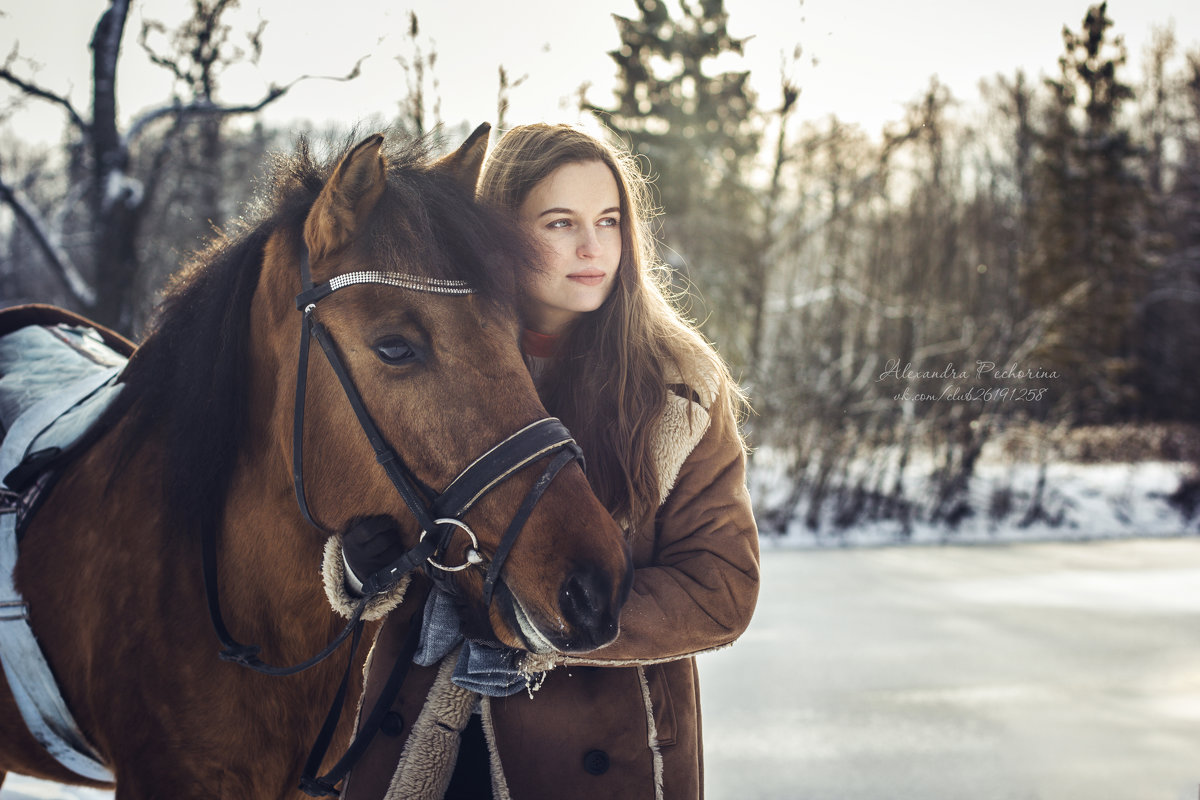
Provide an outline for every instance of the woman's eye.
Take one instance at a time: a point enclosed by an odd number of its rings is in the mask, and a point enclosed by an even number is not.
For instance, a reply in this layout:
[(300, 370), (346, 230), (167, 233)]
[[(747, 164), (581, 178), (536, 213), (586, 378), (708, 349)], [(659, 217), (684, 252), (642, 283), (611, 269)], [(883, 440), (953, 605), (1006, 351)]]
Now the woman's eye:
[(561, 229), (566, 228), (570, 226), (570, 221), (566, 219), (559, 219), (551, 222), (547, 224), (547, 227), (551, 229)]
[(379, 340), (373, 347), (376, 354), (384, 363), (391, 365), (400, 365), (416, 360), (417, 354), (410, 344), (402, 338), (397, 336), (392, 336)]
[(598, 225), (602, 227), (619, 227), (619, 220), (615, 218), (604, 218), (599, 221)]

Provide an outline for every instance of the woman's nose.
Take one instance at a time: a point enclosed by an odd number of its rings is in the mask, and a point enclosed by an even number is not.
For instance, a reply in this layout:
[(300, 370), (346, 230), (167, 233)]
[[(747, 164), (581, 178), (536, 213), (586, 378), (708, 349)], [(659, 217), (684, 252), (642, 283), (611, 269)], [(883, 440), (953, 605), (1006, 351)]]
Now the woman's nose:
[(600, 244), (597, 234), (593, 229), (584, 229), (581, 233), (577, 249), (578, 257), (589, 258), (595, 257), (599, 254)]

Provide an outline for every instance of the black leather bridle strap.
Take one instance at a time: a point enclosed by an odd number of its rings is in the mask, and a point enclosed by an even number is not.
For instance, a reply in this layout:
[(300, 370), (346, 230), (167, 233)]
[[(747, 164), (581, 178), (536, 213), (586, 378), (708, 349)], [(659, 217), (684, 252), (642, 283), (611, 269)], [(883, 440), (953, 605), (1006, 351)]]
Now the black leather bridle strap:
[(293, 422), (293, 450), (292, 454), (293, 480), (297, 502), (302, 514), (309, 523), (326, 534), (332, 533), (315, 520), (308, 505), (303, 478), (303, 440), (308, 366), (311, 335), (309, 314), (305, 313), (301, 322), (301, 331)]
[(490, 605), (495, 586), (503, 566), (517, 538), (533, 509), (559, 471), (573, 460), (583, 458), (580, 449), (572, 442), (571, 448), (562, 450), (553, 459), (531, 489), (506, 530), (493, 556), (486, 575), (483, 587), (482, 601), (485, 608)]
[(375, 736), (398, 694), (409, 671), (418, 646), (422, 626), (419, 612), (410, 619), (410, 627), (401, 650), (393, 664), (392, 670), (377, 700), (342, 757), (324, 776), (315, 777), (335, 731), (344, 699), (344, 691), (339, 693), (339, 701), (330, 711), (321, 732), (306, 762), (299, 788), (311, 796), (337, 796), (339, 792), (337, 787), (358, 761)]
[(300, 783), (300, 789), (313, 796), (321, 796), (338, 793), (333, 787), (342, 778), (331, 774), (321, 777), (315, 777), (318, 771), (334, 735), (344, 706), (352, 675), (355, 656), (361, 640), (362, 626), (356, 626), (345, 670), (337, 692), (304, 766)]
[[(491, 558), (484, 586), (484, 605), (489, 604), (495, 584), (505, 561), (525, 523), (552, 480), (567, 464), (577, 460), (583, 462), (582, 452), (561, 422), (554, 418), (544, 418), (518, 431), (469, 465), (435, 501), (432, 514), (439, 519), (459, 519), (486, 493), (517, 472), (542, 459), (554, 456), (543, 473), (530, 489), (508, 526)], [(385, 589), (436, 552), (444, 551), (448, 544), (444, 535), (440, 540), (428, 536), (396, 561), (372, 575), (364, 583), (363, 591), (368, 594)], [(441, 580), (434, 570), (426, 569), (432, 580)]]
[[(343, 388), (376, 456), (407, 505), (417, 518), (420, 525), (433, 524), (427, 512), (421, 488), (402, 471), (398, 460), (379, 432), (344, 367), (325, 328), (313, 320), (311, 304), (305, 310), (302, 321), (299, 362), (293, 421), (293, 482), (298, 505), (305, 519), (312, 525), (328, 535), (333, 535), (315, 517), (308, 503), (304, 483), (303, 460), (303, 442), (307, 377), (310, 341), (316, 337)], [(369, 596), (386, 590), (397, 583), (401, 577), (419, 567), (434, 553), (439, 541), (430, 537), (421, 542), (385, 573), (381, 570), (364, 583), (364, 594)]]
[(224, 622), (220, 606), (216, 564), (215, 533), (203, 536), (202, 549), (203, 572), (206, 598), (211, 622), (218, 639), (225, 648), (218, 654), (221, 660), (239, 664), (260, 673), (273, 676), (288, 676), (307, 670), (331, 656), (345, 640), (361, 628), (361, 618), (370, 597), (363, 597), (356, 605), (350, 618), (340, 633), (319, 652), (305, 661), (286, 667), (269, 666), (258, 658), (261, 648), (256, 645), (248, 645), (238, 642), (230, 633)]
[(311, 312), (306, 312), (305, 316), (313, 335), (317, 339), (342, 387), (378, 461), (423, 531), (433, 532), (439, 527), (435, 523), (419, 492), (406, 474), (397, 455), (379, 431), (371, 417), (356, 387), (350, 377), (332, 339), (323, 325), (312, 319)]
[(459, 517), (472, 507), (481, 497), (500, 483), (536, 461), (564, 448), (571, 448), (582, 464), (582, 454), (568, 430), (557, 418), (543, 418), (518, 431), (475, 460), (440, 494), (435, 502), (435, 512), (438, 517)]

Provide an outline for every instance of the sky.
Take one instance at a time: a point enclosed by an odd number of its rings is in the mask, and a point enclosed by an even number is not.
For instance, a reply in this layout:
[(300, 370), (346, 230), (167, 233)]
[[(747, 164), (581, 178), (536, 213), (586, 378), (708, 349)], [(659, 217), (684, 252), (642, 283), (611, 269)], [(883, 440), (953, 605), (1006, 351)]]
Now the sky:
[[(495, 121), (499, 66), (523, 82), (512, 90), (507, 122), (578, 121), (575, 100), (581, 85), (589, 84), (588, 99), (602, 106), (611, 100), (616, 68), (606, 53), (619, 45), (612, 14), (634, 15), (634, 1), (548, 3), (531, 0), (491, 2), (344, 0), (243, 0), (231, 22), (247, 31), (266, 19), (265, 50), (258, 68), (245, 67), (226, 74), (221, 97), (227, 103), (254, 102), (274, 83), (285, 83), (302, 74), (343, 75), (364, 55), (361, 78), (351, 82), (305, 81), (269, 109), (265, 119), (303, 130), (394, 117), (405, 91), (405, 74), (395, 56), (413, 54), (407, 38), (409, 10), (419, 16), (421, 49), (438, 53), (429, 92), (441, 98), (440, 118), (450, 125)], [(801, 88), (797, 119), (822, 119), (832, 113), (873, 133), (902, 116), (905, 103), (919, 96), (934, 74), (963, 102), (976, 100), (979, 80), (1024, 69), (1032, 77), (1055, 72), (1064, 23), (1078, 30), (1088, 0), (1014, 0), (988, 4), (963, 0), (726, 0), (731, 34), (747, 39), (744, 58), (727, 57), (718, 68), (750, 71), (763, 108), (778, 102), (780, 70), (799, 44), (803, 54), (786, 68)], [(0, 0), (0, 52), (9, 53), (18, 41), (21, 56), (38, 62), (37, 82), (69, 97), (86, 112), (91, 30), (107, 4), (104, 0)], [(119, 104), (126, 119), (169, 96), (172, 84), (164, 71), (148, 64), (136, 41), (144, 18), (175, 25), (187, 15), (188, 0), (135, 0), (119, 68)], [(1172, 22), (1182, 47), (1200, 47), (1200, 3), (1171, 0), (1109, 0), (1109, 13), (1129, 46), (1130, 66), (1138, 69), (1153, 27)], [(56, 143), (64, 120), (60, 110), (30, 102), (6, 124), (23, 139)], [(11, 100), (11, 93), (0, 88), (0, 110)]]

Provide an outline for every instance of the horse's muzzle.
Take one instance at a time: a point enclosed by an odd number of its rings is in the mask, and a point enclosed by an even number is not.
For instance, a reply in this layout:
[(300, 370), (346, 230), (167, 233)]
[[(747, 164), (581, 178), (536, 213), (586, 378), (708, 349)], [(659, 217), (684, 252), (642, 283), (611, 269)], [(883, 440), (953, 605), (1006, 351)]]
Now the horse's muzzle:
[(543, 653), (554, 651), (580, 653), (594, 650), (613, 642), (619, 631), (620, 611), (628, 596), (632, 581), (632, 570), (627, 550), (625, 565), (618, 576), (603, 567), (592, 564), (582, 566), (569, 573), (560, 586), (558, 594), (558, 608), (548, 613), (540, 613), (522, 603), (505, 581), (500, 582), (497, 597), (502, 615), (509, 620), (511, 628), (528, 651)]
[(559, 607), (567, 628), (573, 635), (557, 643), (550, 637), (558, 649), (565, 651), (590, 651), (611, 643), (618, 634), (620, 610), (629, 592), (629, 569), (614, 593), (614, 578), (600, 567), (590, 565), (581, 568), (570, 574), (562, 584), (559, 597)]

